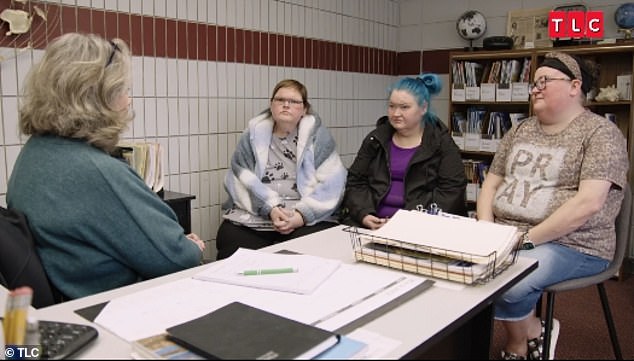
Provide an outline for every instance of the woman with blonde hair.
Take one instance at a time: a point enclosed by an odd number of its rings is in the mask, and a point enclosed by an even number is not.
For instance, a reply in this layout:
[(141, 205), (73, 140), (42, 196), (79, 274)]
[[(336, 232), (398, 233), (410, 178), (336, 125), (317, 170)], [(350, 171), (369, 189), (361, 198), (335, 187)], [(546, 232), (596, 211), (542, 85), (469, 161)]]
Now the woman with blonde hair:
[(20, 132), (30, 137), (19, 154), (8, 183), (7, 202), (9, 207), (22, 211), (27, 217), (44, 267), (53, 285), (67, 298), (77, 298), (188, 268), (200, 263), (204, 243), (195, 234), (185, 235), (174, 213), (144, 182), (131, 167), (110, 155), (133, 116), (129, 110), (129, 92), (131, 75), (130, 50), (120, 38), (109, 41), (92, 34), (68, 33), (53, 40), (48, 46), (40, 62), (34, 65), (27, 76), (19, 118)]

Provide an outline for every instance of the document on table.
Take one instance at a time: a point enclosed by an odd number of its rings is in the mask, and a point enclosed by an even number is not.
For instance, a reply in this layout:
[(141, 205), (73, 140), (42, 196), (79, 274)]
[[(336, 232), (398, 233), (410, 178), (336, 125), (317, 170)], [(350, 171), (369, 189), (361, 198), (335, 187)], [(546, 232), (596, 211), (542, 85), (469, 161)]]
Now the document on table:
[[(340, 265), (342, 261), (309, 255), (271, 253), (243, 248), (239, 248), (233, 255), (223, 261), (210, 264), (204, 271), (194, 275), (195, 279), (273, 290), (305, 294), (310, 294), (335, 272)], [(273, 272), (281, 269), (295, 269), (291, 272)], [(245, 275), (248, 271), (257, 275)], [(266, 270), (272, 270), (271, 274), (266, 274)], [(257, 273), (263, 271), (262, 275)]]
[(343, 264), (312, 294), (306, 295), (245, 287), (188, 278), (168, 283), (111, 300), (94, 321), (129, 342), (164, 332), (167, 328), (204, 315), (229, 303), (237, 301), (301, 322), (311, 324), (327, 330), (334, 331), (357, 320), (361, 317), (403, 296), (424, 283), (434, 282), (421, 277), (365, 264)]
[(459, 219), (429, 214), (417, 211), (399, 210), (385, 225), (378, 230), (366, 234), (403, 242), (400, 247), (405, 247), (408, 243), (419, 246), (429, 247), (431, 253), (435, 250), (442, 250), (444, 256), (460, 258), (465, 254), (472, 256), (469, 260), (478, 263), (489, 263), (491, 254), (497, 253), (497, 260), (504, 260), (513, 248), (517, 240), (517, 226), (504, 225), (483, 221), (474, 221), (467, 219)]

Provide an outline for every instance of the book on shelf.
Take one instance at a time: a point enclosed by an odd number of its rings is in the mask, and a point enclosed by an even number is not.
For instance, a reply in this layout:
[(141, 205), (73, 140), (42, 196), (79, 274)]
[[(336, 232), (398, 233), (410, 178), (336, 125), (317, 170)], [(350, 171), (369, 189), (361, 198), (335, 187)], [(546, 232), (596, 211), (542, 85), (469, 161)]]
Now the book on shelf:
[(208, 359), (312, 359), (339, 343), (339, 337), (336, 333), (290, 319), (238, 302), (232, 302), (199, 318), (168, 328), (167, 332), (171, 339)]
[(123, 160), (143, 179), (147, 186), (155, 192), (161, 191), (164, 186), (163, 161), (163, 151), (160, 143), (144, 142), (122, 142), (118, 144), (118, 152)]
[[(194, 275), (194, 279), (272, 290), (302, 294), (310, 294), (314, 291), (340, 267), (342, 261), (303, 254), (281, 254), (240, 248), (228, 258), (219, 262), (214, 262), (202, 271)], [(272, 274), (264, 274), (256, 276), (246, 276), (241, 273), (248, 270), (279, 269), (286, 268), (294, 269), (295, 272)]]
[(175, 342), (169, 338), (167, 333), (163, 333), (148, 337), (132, 342), (132, 357), (135, 359), (154, 359), (177, 360), (204, 360), (204, 357)]

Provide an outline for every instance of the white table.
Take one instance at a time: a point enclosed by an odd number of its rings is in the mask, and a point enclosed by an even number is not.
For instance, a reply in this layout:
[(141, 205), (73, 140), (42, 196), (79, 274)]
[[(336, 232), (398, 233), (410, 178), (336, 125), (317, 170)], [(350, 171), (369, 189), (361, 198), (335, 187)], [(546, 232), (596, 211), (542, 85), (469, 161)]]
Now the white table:
[[(363, 326), (367, 330), (401, 341), (400, 345), (389, 354), (388, 358), (443, 357), (488, 359), (492, 330), (492, 302), (507, 289), (533, 270), (537, 264), (536, 260), (519, 257), (516, 263), (485, 285), (458, 287), (444, 287), (436, 285), (409, 301)], [(38, 310), (38, 319), (90, 324), (90, 322), (76, 314), (74, 310), (105, 302), (120, 296), (159, 285), (171, 281), (189, 277), (200, 271), (198, 267), (151, 280), (56, 305)], [(349, 234), (341, 226), (272, 246), (264, 249), (273, 252), (284, 249), (307, 254), (331, 258), (336, 258), (348, 263), (355, 262), (353, 255)], [(99, 338), (75, 357), (81, 358), (120, 359), (130, 359), (132, 345), (98, 325), (91, 324), (99, 330)], [(6, 291), (0, 293), (0, 302), (4, 302)]]

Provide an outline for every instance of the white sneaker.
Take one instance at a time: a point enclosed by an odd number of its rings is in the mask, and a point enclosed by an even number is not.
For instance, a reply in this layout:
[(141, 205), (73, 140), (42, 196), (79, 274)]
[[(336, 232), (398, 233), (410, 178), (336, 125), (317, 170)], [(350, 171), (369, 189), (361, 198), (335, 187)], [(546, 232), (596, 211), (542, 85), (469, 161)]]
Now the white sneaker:
[[(543, 347), (545, 331), (545, 322), (541, 321), (542, 325), (542, 329), (541, 334), (539, 338), (532, 339), (528, 341), (528, 353), (527, 358), (533, 360), (541, 360), (543, 352)], [(560, 330), (560, 322), (556, 319), (553, 318), (553, 323), (551, 329), (551, 340), (549, 350), (549, 354), (547, 359), (552, 360), (554, 359), (556, 345), (557, 343)]]
[(548, 359), (550, 360), (554, 360), (555, 358), (555, 349), (557, 344), (558, 338), (560, 331), (560, 322), (556, 319), (553, 318), (553, 321), (551, 331), (551, 337), (549, 351)]

